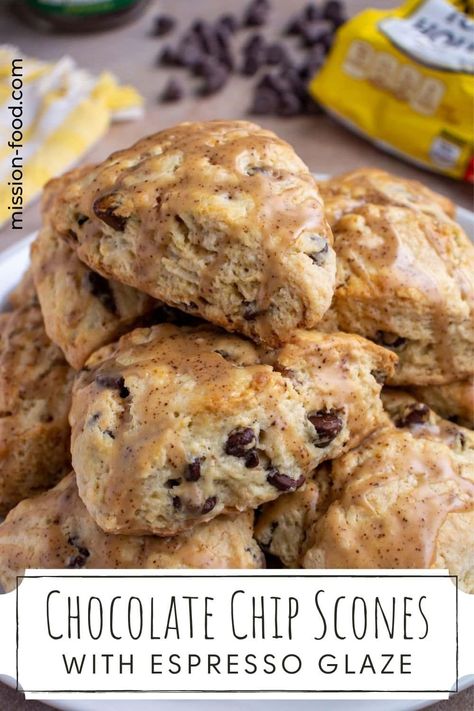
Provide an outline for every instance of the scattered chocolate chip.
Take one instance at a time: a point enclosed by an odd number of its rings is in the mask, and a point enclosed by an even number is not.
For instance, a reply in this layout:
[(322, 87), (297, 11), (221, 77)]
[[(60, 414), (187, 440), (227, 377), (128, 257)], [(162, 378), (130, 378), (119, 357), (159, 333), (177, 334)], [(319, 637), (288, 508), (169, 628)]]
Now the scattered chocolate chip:
[(322, 17), (322, 11), (317, 7), (315, 3), (308, 3), (304, 9), (304, 18), (309, 22), (314, 22)]
[(244, 15), (244, 20), (243, 24), (247, 27), (261, 26), (265, 24), (268, 18), (270, 7), (268, 0), (251, 0), (247, 7), (246, 11)]
[(156, 37), (161, 37), (169, 33), (175, 26), (176, 22), (174, 18), (168, 15), (160, 15), (155, 18), (152, 30), (152, 35)]
[(251, 449), (253, 450), (248, 451), (245, 456), (245, 467), (248, 468), (254, 468), (258, 466), (259, 464), (259, 457), (258, 453), (255, 449)]
[(110, 285), (110, 282), (101, 275), (92, 271), (87, 271), (84, 278), (84, 282), (86, 287), (94, 297), (96, 297), (104, 307), (112, 314), (117, 314), (117, 306), (114, 295)]
[(208, 513), (212, 510), (213, 510), (217, 502), (217, 497), (213, 496), (215, 497), (208, 497), (205, 502), (202, 508), (201, 513), (204, 514)]
[(181, 483), (181, 480), (179, 479), (170, 478), (165, 482), (164, 486), (169, 489), (173, 488), (177, 486)]
[(273, 43), (266, 47), (266, 56), (265, 54), (266, 63), (270, 65), (276, 65), (280, 64), (284, 62), (288, 59), (288, 55), (285, 49), (281, 44), (277, 43)]
[(396, 349), (401, 347), (406, 344), (406, 339), (397, 335), (397, 334), (391, 332), (381, 331), (377, 331), (375, 335), (375, 341), (379, 344), (384, 346), (390, 349)]
[(399, 418), (395, 420), (395, 424), (398, 428), (409, 427), (412, 425), (423, 424), (429, 420), (430, 411), (427, 405), (423, 403), (414, 403), (405, 409), (403, 415)]
[(192, 462), (188, 464), (187, 468), (184, 475), (185, 480), (191, 482), (195, 482), (199, 480), (201, 476), (201, 463), (203, 460), (203, 458), (195, 458)]
[(318, 437), (314, 443), (316, 447), (321, 448), (328, 446), (342, 430), (343, 422), (340, 411), (333, 409), (328, 410), (322, 410), (308, 414), (308, 418), (315, 429)]
[(324, 3), (322, 13), (323, 18), (327, 19), (332, 21), (333, 25), (337, 27), (345, 21), (346, 17), (343, 3), (338, 0), (329, 0)]
[(281, 569), (285, 567), (279, 557), (264, 550), (264, 554), (265, 558), (266, 566), (267, 569)]
[(103, 373), (99, 373), (95, 378), (95, 383), (101, 387), (108, 388), (117, 389), (121, 398), (125, 398), (129, 396), (130, 392), (128, 388), (125, 385), (123, 376)]
[(240, 23), (234, 15), (230, 14), (225, 14), (218, 18), (217, 23), (217, 27), (225, 27), (229, 32), (233, 33), (237, 31), (240, 27)]
[(254, 448), (256, 443), (256, 439), (254, 431), (252, 428), (246, 427), (248, 428), (235, 428), (229, 435), (224, 450), (226, 454), (237, 457), (246, 457), (249, 450)]
[(168, 46), (163, 49), (158, 58), (158, 63), (164, 66), (179, 66), (180, 62), (178, 58), (177, 53), (170, 47)]
[(257, 89), (250, 107), (249, 112), (254, 115), (271, 115), (275, 114), (279, 103), (279, 98), (277, 93), (271, 89)]
[(315, 250), (308, 254), (312, 261), (319, 266), (322, 266), (326, 261), (327, 256), (329, 248), (327, 242), (324, 238), (317, 235), (313, 235), (312, 241), (315, 246)]
[(301, 32), (304, 20), (302, 19), (300, 15), (296, 15), (289, 20), (283, 31), (283, 34), (289, 36), (299, 35)]
[(276, 113), (280, 116), (289, 117), (298, 115), (301, 111), (301, 103), (297, 96), (293, 93), (287, 92), (280, 97), (280, 102)]
[(96, 199), (93, 204), (93, 210), (96, 216), (103, 222), (116, 231), (123, 232), (126, 226), (127, 221), (127, 217), (117, 213), (117, 210), (121, 207), (118, 201), (118, 197), (115, 193), (111, 193), (102, 196)]
[(180, 497), (176, 496), (172, 498), (172, 500), (173, 508), (176, 510), (180, 510), (182, 507), (182, 502)]
[(167, 83), (165, 87), (160, 96), (162, 102), (173, 102), (178, 101), (183, 98), (184, 93), (182, 88), (179, 82), (175, 79), (171, 78)]
[(228, 80), (228, 70), (222, 65), (216, 64), (213, 69), (212, 73), (207, 76), (202, 86), (198, 89), (198, 94), (202, 96), (208, 96), (216, 93), (221, 90)]
[(317, 20), (317, 21), (305, 24), (302, 30), (302, 39), (307, 47), (311, 47), (322, 41), (326, 38), (331, 36), (332, 30), (332, 24), (326, 20)]
[(305, 481), (305, 478), (302, 474), (296, 481), (287, 475), (280, 473), (278, 469), (272, 467), (267, 474), (267, 481), (280, 491), (292, 491), (302, 486)]
[(244, 58), (244, 61), (242, 65), (241, 70), (242, 75), (247, 76), (254, 76), (260, 68), (264, 63), (256, 54), (250, 54)]
[(256, 302), (252, 302), (244, 301), (243, 303), (244, 309), (243, 314), (243, 318), (247, 321), (252, 321), (257, 317), (258, 313), (257, 306)]

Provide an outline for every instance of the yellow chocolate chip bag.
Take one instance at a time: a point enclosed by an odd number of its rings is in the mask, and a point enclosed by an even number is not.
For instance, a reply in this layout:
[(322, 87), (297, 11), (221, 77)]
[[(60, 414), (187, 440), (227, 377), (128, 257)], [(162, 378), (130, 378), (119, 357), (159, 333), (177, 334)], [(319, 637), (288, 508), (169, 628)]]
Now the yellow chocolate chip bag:
[(326, 64), (310, 85), (311, 94), (336, 118), (383, 148), (428, 168), (459, 179), (474, 181), (474, 22), (472, 18), (472, 2), (444, 0), (409, 0), (397, 8), (386, 11), (369, 9), (359, 14), (340, 28)]

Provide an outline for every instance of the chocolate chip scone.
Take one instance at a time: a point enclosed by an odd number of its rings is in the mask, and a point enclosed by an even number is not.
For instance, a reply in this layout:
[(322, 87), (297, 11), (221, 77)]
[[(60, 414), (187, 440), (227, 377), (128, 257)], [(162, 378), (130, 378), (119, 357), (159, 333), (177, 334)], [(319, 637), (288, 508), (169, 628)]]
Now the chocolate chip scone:
[(170, 536), (224, 512), (254, 508), (304, 484), (305, 478), (322, 460), (335, 456), (374, 427), (379, 418), (385, 418), (379, 397), (380, 380), (393, 370), (393, 356), (384, 349), (347, 334), (295, 334), (295, 342), (278, 352), (259, 349), (250, 342), (209, 327), (182, 327), (161, 325), (148, 329), (138, 329), (94, 354), (76, 382), (70, 417), (72, 428), (72, 456), (80, 494), (92, 516), (103, 530), (118, 533), (151, 533)]
[(377, 193), (365, 188), (364, 171), (359, 171), (351, 181), (346, 178), (330, 180), (321, 190), (329, 205), (334, 201), (338, 207), (329, 208), (338, 260), (336, 290), (326, 325), (319, 325), (321, 329), (330, 330), (336, 326), (341, 330), (360, 334), (396, 352), (399, 357), (399, 364), (391, 383), (398, 385), (421, 385), (442, 384), (471, 377), (474, 370), (472, 354), (474, 347), (474, 247), (462, 230), (434, 201), (426, 206), (427, 198), (420, 190), (421, 206), (413, 206), (414, 200), (381, 200)]
[(100, 347), (109, 343), (133, 327), (139, 319), (159, 307), (159, 302), (145, 294), (113, 280), (108, 280), (90, 269), (79, 260), (69, 243), (57, 236), (50, 227), (44, 226), (31, 248), (32, 270), (48, 336), (60, 347), (70, 365), (79, 370), (91, 354)]
[(301, 558), (306, 548), (308, 535), (312, 530), (317, 520), (327, 508), (330, 490), (330, 483), (327, 464), (322, 464), (307, 482), (306, 486), (292, 493), (283, 495), (278, 499), (263, 506), (255, 525), (254, 534), (262, 549), (265, 553), (275, 557), (287, 568), (296, 568), (301, 567)]
[(31, 302), (15, 310), (1, 315), (0, 360), (0, 515), (4, 514), (19, 501), (54, 485), (67, 471), (70, 466), (69, 444), (70, 432), (68, 421), (73, 375), (59, 348), (50, 341), (45, 332), (39, 304)]
[(29, 568), (149, 569), (168, 568), (264, 568), (264, 558), (253, 536), (253, 512), (218, 517), (212, 521), (198, 526), (191, 531), (171, 538), (128, 536), (106, 534), (95, 524), (78, 495), (74, 473), (70, 473), (54, 488), (38, 497), (24, 501), (11, 511), (0, 528), (0, 582), (7, 592), (15, 588), (16, 578)]
[(334, 288), (335, 264), (331, 232), (324, 216), (323, 205), (314, 178), (289, 145), (270, 132), (246, 121), (216, 121), (204, 123), (185, 123), (150, 136), (70, 180), (53, 197), (45, 215), (57, 234), (74, 243), (79, 258), (106, 278), (116, 279), (167, 303), (227, 329), (273, 345), (286, 341), (294, 328), (314, 328), (329, 307)]
[(419, 387), (411, 389), (414, 394), (417, 398), (425, 403), (443, 417), (458, 423), (461, 425), (474, 429), (474, 376), (464, 381), (451, 383), (443, 385)]
[(332, 179), (318, 182), (324, 198), (326, 216), (331, 226), (335, 225), (344, 214), (349, 213), (366, 204), (383, 205), (409, 208), (432, 215), (443, 219), (446, 215), (451, 218), (455, 218), (455, 207), (451, 200), (433, 191), (418, 181), (405, 179), (382, 170), (374, 168), (360, 168), (336, 177)]
[(405, 426), (396, 427), (390, 426), (372, 434), (361, 446), (345, 454), (331, 463), (332, 499), (327, 511), (318, 519), (310, 536), (310, 543), (302, 561), (305, 568), (447, 568), (459, 577), (460, 586), (469, 593), (474, 591), (474, 435), (468, 429), (466, 437), (448, 438), (445, 432), (437, 433), (432, 430)]

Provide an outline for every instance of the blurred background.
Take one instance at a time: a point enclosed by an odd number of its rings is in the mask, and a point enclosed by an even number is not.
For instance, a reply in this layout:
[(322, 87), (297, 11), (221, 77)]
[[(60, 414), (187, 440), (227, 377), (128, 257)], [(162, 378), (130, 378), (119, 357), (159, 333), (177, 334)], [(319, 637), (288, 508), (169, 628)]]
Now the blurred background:
[[(368, 7), (387, 9), (400, 4), (391, 0), (379, 0), (369, 3), (358, 0), (308, 3), (297, 0), (258, 0), (254, 3), (224, 0), (154, 0), (133, 2), (134, 10), (118, 16), (120, 26), (110, 28), (118, 18), (100, 20), (91, 17), (82, 32), (65, 32), (38, 18), (30, 8), (41, 3), (15, 0), (0, 4), (0, 44), (13, 45), (18, 53), (51, 63), (69, 55), (81, 69), (89, 70), (95, 77), (105, 70), (113, 72), (119, 84), (133, 85), (144, 99), (144, 112), (134, 120), (114, 122), (85, 154), (78, 157), (80, 162), (91, 162), (103, 159), (112, 151), (130, 144), (142, 136), (181, 121), (220, 118), (247, 118), (273, 130), (290, 142), (313, 171), (319, 173), (337, 173), (365, 165), (377, 166), (411, 178), (416, 178), (448, 196), (460, 205), (470, 208), (472, 204), (472, 185), (418, 168), (383, 151), (333, 120), (312, 101), (303, 96), (309, 77), (317, 73), (324, 62), (335, 32), (346, 17), (351, 17)], [(3, 248), (37, 228), (39, 221), (38, 200), (24, 209), (22, 230), (12, 231), (8, 221), (0, 230), (0, 243)], [(204, 51), (196, 47), (196, 32), (209, 49)], [(269, 88), (268, 74), (278, 77)], [(93, 115), (90, 120), (90, 131), (95, 127)]]

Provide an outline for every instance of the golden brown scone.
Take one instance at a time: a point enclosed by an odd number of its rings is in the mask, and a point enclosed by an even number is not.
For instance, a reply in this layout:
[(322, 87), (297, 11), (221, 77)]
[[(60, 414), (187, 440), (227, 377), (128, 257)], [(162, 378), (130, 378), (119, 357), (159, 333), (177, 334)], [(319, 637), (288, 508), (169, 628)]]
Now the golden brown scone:
[(92, 352), (116, 339), (136, 324), (138, 319), (158, 307), (159, 303), (147, 295), (113, 280), (108, 280), (91, 270), (79, 260), (71, 246), (55, 234), (50, 227), (44, 226), (31, 247), (32, 270), (48, 336), (60, 347), (70, 365), (76, 369), (80, 369)]
[(106, 534), (95, 524), (78, 495), (74, 473), (70, 473), (53, 489), (37, 497), (23, 501), (10, 513), (0, 528), (0, 582), (7, 592), (15, 588), (16, 578), (29, 568), (147, 569), (170, 568), (264, 568), (263, 555), (253, 537), (253, 512), (218, 517), (211, 522), (197, 526), (193, 531), (172, 538), (140, 537)]
[(372, 434), (361, 446), (332, 461), (332, 500), (327, 510), (317, 521), (311, 534), (311, 542), (303, 559), (303, 567), (311, 568), (448, 568), (452, 574), (458, 575), (460, 586), (468, 592), (474, 592), (474, 488), (473, 439), (457, 440), (451, 446), (444, 437), (405, 427), (398, 428), (390, 426)]
[(34, 284), (31, 268), (28, 268), (15, 288), (8, 294), (8, 306), (12, 309), (19, 308), (24, 305), (31, 302), (37, 301), (37, 296)]
[(361, 170), (349, 177), (335, 178), (322, 187), (333, 229), (337, 259), (337, 284), (332, 306), (319, 328), (324, 331), (333, 328), (362, 335), (395, 351), (399, 357), (399, 364), (391, 383), (397, 385), (423, 385), (440, 384), (468, 378), (474, 371), (473, 351), (474, 345), (474, 247), (459, 225), (452, 221), (436, 202), (435, 196), (420, 189), (418, 204), (415, 191), (405, 194), (401, 180), (398, 201), (366, 188), (365, 171)]
[(324, 199), (326, 215), (331, 227), (336, 224), (343, 215), (367, 204), (380, 205), (389, 205), (409, 208), (442, 218), (446, 215), (451, 218), (455, 218), (455, 206), (448, 198), (431, 190), (418, 181), (405, 179), (376, 168), (365, 167), (357, 169), (328, 180), (319, 182), (320, 189)]
[(195, 328), (161, 325), (128, 333), (117, 344), (103, 348), (92, 356), (76, 383), (71, 412), (73, 465), (77, 475), (79, 492), (95, 521), (106, 531), (118, 533), (151, 533), (170, 536), (226, 511), (251, 509), (301, 486), (310, 472), (323, 460), (333, 457), (374, 429), (386, 417), (379, 398), (380, 382), (393, 368), (393, 355), (360, 338), (343, 334), (294, 333), (295, 342), (284, 347), (280, 354), (259, 349), (251, 342), (208, 326)]
[(68, 420), (73, 373), (65, 361), (60, 350), (46, 337), (39, 305), (31, 302), (13, 311), (1, 315), (0, 364), (0, 515), (4, 514), (20, 500), (54, 485), (70, 466), (69, 445), (70, 430)]
[(292, 493), (283, 495), (278, 499), (264, 505), (257, 519), (254, 530), (255, 537), (264, 551), (279, 559), (285, 568), (301, 568), (301, 558), (306, 549), (308, 535), (312, 530), (317, 520), (326, 509), (329, 502), (330, 490), (330, 479), (328, 465), (322, 464), (307, 482), (306, 486)]
[(415, 396), (420, 400), (424, 402), (443, 417), (451, 420), (469, 428), (474, 429), (474, 377), (464, 381), (451, 383), (444, 385), (418, 387), (411, 389)]
[(93, 270), (145, 292), (166, 303), (203, 318), (230, 331), (237, 331), (271, 345), (286, 341), (294, 328), (313, 328), (330, 305), (334, 287), (335, 263), (331, 234), (315, 180), (290, 146), (272, 133), (246, 121), (215, 121), (204, 123), (185, 123), (145, 138), (71, 180), (53, 194), (45, 215), (59, 235), (74, 242), (79, 258)]

